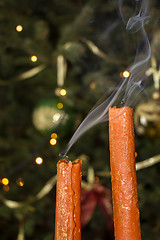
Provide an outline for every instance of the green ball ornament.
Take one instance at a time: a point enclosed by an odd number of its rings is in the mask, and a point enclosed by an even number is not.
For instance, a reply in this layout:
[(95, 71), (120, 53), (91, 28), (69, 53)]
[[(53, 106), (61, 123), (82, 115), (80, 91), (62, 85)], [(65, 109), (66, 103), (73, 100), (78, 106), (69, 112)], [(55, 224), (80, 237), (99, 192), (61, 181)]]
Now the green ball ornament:
[(72, 114), (67, 111), (67, 114), (64, 110), (64, 103), (58, 100), (59, 99), (50, 98), (46, 98), (48, 99), (41, 100), (35, 108), (33, 112), (32, 118), (33, 120), (33, 124), (37, 130), (38, 130), (43, 133), (49, 133), (54, 130), (58, 127), (60, 127), (60, 130), (64, 129), (67, 127), (71, 126), (73, 123), (73, 118)]

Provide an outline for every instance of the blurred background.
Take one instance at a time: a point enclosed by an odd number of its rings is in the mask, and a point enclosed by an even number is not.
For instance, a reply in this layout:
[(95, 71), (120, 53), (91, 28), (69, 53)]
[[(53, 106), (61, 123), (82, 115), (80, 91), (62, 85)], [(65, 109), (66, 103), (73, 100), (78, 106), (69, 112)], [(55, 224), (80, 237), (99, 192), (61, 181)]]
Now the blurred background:
[[(100, 0), (40, 0), (30, 1), (0, 0), (0, 180), (0, 235), (2, 240), (49, 240), (54, 239), (56, 166), (59, 157), (59, 153), (63, 152), (73, 134), (81, 122), (96, 103), (105, 93), (105, 99), (111, 94), (121, 80), (130, 74), (125, 70), (134, 62), (137, 46), (138, 34), (131, 34), (125, 30), (125, 26), (119, 13), (118, 1)], [(160, 109), (159, 86), (160, 73), (159, 69), (160, 55), (160, 4), (159, 0), (154, 0), (149, 3), (150, 20), (145, 28), (150, 41), (152, 53), (146, 73), (146, 85), (143, 91), (131, 105), (134, 109), (135, 127), (135, 137), (138, 186), (141, 217), (142, 238), (146, 240), (160, 240), (160, 187), (159, 183), (160, 165)], [(108, 133), (108, 122), (96, 126), (84, 134), (71, 149), (68, 154), (71, 160), (78, 158), (83, 159), (82, 196), (82, 239), (91, 239), (95, 240), (114, 239), (113, 230)], [(123, 13), (128, 17), (132, 16), (135, 1), (123, 1)]]

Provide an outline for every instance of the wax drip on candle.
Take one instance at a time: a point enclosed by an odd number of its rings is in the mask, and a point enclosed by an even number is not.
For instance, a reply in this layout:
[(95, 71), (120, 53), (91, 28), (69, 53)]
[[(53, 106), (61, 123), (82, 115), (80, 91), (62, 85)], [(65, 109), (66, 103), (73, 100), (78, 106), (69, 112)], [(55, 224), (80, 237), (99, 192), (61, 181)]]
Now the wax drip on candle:
[(135, 58), (134, 64), (126, 70), (131, 74), (127, 78), (123, 78), (112, 94), (100, 104), (94, 108), (86, 117), (82, 122), (74, 134), (69, 142), (65, 151), (63, 152), (65, 156), (69, 150), (72, 146), (79, 138), (83, 134), (89, 129), (95, 125), (104, 121), (108, 121), (108, 111), (111, 106), (116, 106), (120, 104), (120, 107), (127, 106), (131, 106), (131, 105), (144, 88), (146, 83), (146, 70), (148, 67), (148, 63), (151, 55), (151, 51), (149, 41), (147, 35), (143, 26), (149, 21), (149, 17), (147, 15), (148, 7), (146, 1), (136, 1), (135, 4), (134, 15), (130, 17), (128, 21), (126, 21), (122, 11), (123, 0), (119, 0), (119, 5), (120, 13), (124, 23), (126, 24), (126, 30), (130, 32), (134, 33), (138, 32), (140, 36), (140, 40), (139, 45), (137, 48), (137, 52)]

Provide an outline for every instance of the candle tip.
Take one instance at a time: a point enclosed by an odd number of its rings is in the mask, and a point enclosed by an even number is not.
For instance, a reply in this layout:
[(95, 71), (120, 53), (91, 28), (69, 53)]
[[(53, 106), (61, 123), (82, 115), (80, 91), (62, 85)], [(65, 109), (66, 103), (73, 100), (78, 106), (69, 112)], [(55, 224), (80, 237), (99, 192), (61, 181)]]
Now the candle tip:
[(66, 158), (66, 159), (69, 163), (69, 157), (64, 153), (60, 153), (59, 156), (62, 157)]

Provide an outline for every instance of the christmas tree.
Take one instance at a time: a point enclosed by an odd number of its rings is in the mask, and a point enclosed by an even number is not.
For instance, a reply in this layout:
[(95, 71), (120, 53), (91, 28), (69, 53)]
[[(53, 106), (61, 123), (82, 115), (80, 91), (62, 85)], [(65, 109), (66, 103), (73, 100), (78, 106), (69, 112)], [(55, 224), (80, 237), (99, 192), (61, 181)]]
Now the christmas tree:
[[(141, 50), (142, 42), (138, 35), (127, 31), (120, 10), (121, 9), (126, 19), (132, 16), (135, 9), (135, 1), (124, 1), (123, 3), (116, 1), (93, 0), (87, 1), (80, 0), (76, 2), (70, 0), (64, 1), (27, 1), (22, 3), (21, 1), (6, 0), (0, 2), (0, 20), (1, 26), (0, 43), (0, 94), (1, 98), (0, 107), (0, 144), (1, 148), (0, 161), (1, 165), (0, 170), (1, 187), (0, 200), (0, 225), (1, 239), (8, 240), (38, 239), (49, 240), (54, 239), (55, 204), (56, 166), (60, 154), (65, 150), (70, 139), (79, 125), (96, 103), (108, 98), (126, 76), (128, 67), (133, 64), (137, 49), (137, 41)], [(159, 182), (160, 164), (154, 164), (160, 162), (159, 148), (160, 142), (159, 53), (160, 48), (159, 39), (159, 22), (160, 4), (158, 0), (154, 0), (148, 4), (149, 17), (144, 21), (146, 30), (151, 46), (151, 61), (146, 73), (148, 77), (143, 91), (132, 104), (135, 115), (135, 140), (137, 156), (137, 171), (142, 238), (148, 240), (156, 240), (160, 239)], [(92, 239), (97, 240), (114, 239), (113, 229), (108, 133), (108, 122), (106, 121), (90, 129), (73, 145), (68, 154), (71, 160), (81, 158), (83, 162), (82, 193), (82, 239)]]

